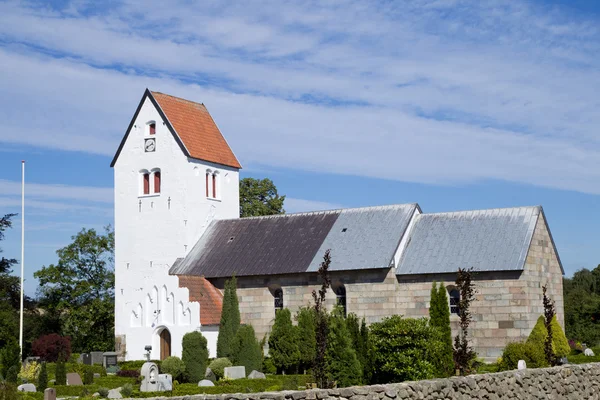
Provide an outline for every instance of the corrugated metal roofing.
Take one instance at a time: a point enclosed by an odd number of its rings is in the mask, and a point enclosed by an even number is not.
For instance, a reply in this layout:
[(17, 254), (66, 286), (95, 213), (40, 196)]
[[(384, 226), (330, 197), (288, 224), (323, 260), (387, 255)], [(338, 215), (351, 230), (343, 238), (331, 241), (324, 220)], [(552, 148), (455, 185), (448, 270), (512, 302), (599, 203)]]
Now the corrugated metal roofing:
[(171, 268), (170, 273), (178, 275), (200, 275), (210, 278), (240, 276), (282, 274), (305, 272), (339, 215), (339, 211), (293, 214), (275, 216), (213, 221), (201, 238), (185, 258)]
[(396, 270), (397, 275), (413, 274), (452, 273), (461, 268), (472, 268), (477, 271), (523, 270), (528, 250), (538, 218), (541, 212), (541, 206), (429, 214), (422, 214), (417, 217), (413, 228), (410, 233), (408, 244)]
[(326, 250), (330, 248), (332, 260), (330, 270), (337, 271), (382, 268), (389, 267), (400, 242), (417, 207), (417, 204), (403, 204), (397, 205), (348, 209), (343, 209), (329, 232), (307, 270), (315, 273), (319, 268)]

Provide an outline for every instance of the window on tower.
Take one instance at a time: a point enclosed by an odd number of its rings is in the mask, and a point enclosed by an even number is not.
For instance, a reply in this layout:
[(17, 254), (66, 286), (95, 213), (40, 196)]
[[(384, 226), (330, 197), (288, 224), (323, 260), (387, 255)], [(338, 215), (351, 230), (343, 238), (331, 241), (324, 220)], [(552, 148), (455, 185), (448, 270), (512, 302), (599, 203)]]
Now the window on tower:
[(143, 194), (146, 195), (150, 193), (150, 175), (148, 172), (144, 172), (146, 173), (143, 173)]
[(161, 191), (161, 174), (160, 170), (156, 170), (158, 171), (154, 171), (154, 193), (160, 193)]
[(206, 173), (206, 180), (205, 184), (206, 190), (206, 196), (207, 198), (210, 197), (209, 186), (209, 182), (211, 174), (210, 170), (209, 172), (208, 170)]
[(148, 134), (151, 135), (155, 135), (156, 131), (156, 123), (154, 122), (150, 122), (148, 125)]
[(216, 173), (213, 173), (212, 178), (212, 190), (213, 198), (217, 198), (217, 177)]
[(205, 186), (206, 198), (217, 199), (220, 193), (219, 190), (219, 171), (214, 171), (210, 170), (206, 170), (205, 181)]

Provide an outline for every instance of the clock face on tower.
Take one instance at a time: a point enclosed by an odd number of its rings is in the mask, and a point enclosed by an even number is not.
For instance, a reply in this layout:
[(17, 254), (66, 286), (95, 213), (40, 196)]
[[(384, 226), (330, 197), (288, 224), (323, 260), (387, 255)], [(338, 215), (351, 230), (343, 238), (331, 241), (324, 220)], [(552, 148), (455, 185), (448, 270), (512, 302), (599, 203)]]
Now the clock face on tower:
[(154, 137), (149, 139), (145, 139), (144, 148), (145, 148), (145, 152), (154, 152), (156, 146)]

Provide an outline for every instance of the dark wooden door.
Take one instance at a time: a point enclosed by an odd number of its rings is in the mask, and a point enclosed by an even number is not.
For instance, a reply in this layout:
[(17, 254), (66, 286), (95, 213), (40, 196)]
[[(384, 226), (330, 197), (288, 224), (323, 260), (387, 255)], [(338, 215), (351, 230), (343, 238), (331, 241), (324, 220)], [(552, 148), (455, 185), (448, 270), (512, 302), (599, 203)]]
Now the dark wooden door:
[(160, 334), (160, 359), (163, 360), (170, 356), (171, 354), (171, 336), (169, 331), (165, 327)]

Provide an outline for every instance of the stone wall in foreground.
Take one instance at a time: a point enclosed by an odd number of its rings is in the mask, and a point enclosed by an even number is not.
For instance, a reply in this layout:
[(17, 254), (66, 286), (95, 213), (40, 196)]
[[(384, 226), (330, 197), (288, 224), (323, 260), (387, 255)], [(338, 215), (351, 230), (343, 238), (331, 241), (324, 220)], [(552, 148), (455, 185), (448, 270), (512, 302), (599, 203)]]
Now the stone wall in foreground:
[(443, 379), (383, 385), (323, 390), (288, 391), (279, 392), (213, 395), (195, 395), (169, 398), (177, 400), (376, 400), (420, 399), (424, 400), (443, 399), (487, 399), (491, 400), (514, 399), (545, 399), (588, 400), (600, 399), (600, 362), (581, 365), (571, 365), (542, 369), (535, 369), (458, 377)]

